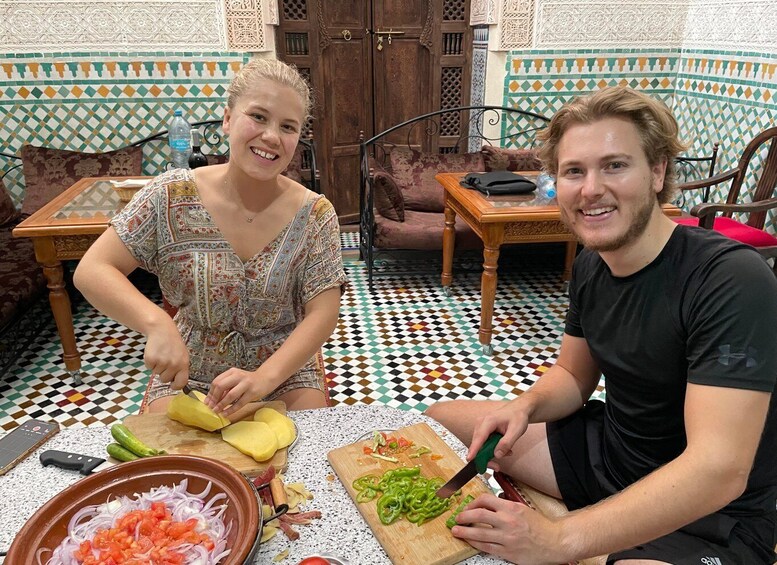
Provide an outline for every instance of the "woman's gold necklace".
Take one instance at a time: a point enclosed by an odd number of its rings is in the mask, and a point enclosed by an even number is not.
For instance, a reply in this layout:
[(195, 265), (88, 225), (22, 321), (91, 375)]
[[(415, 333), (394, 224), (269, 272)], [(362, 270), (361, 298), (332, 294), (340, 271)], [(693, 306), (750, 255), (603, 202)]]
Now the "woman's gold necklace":
[[(246, 215), (244, 216), (247, 223), (253, 223), (254, 219), (258, 216), (258, 212), (250, 216)], [(225, 190), (229, 189), (228, 188), (227, 179), (225, 175), (224, 184)]]

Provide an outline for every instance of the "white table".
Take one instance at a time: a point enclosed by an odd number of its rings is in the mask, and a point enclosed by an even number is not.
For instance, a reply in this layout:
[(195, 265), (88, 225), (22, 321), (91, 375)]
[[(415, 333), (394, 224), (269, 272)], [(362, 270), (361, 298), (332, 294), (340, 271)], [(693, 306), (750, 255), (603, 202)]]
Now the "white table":
[[(300, 431), (299, 440), (289, 456), (286, 477), (287, 482), (303, 482), (315, 496), (306, 508), (320, 510), (323, 517), (307, 525), (296, 527), (301, 537), (292, 543), (282, 532), (260, 547), (254, 563), (272, 563), (272, 558), (288, 548), (289, 556), (282, 564), (293, 565), (306, 556), (313, 554), (328, 554), (345, 558), (353, 565), (378, 565), (391, 563), (339, 480), (330, 480), (326, 476), (336, 475), (326, 459), (327, 453), (332, 449), (355, 442), (363, 433), (378, 429), (395, 429), (422, 422), (428, 422), (463, 459), (466, 449), (451, 433), (446, 433), (438, 423), (420, 414), (377, 405), (355, 405), (296, 412), (291, 414)], [(38, 458), (40, 451), (54, 449), (104, 457), (105, 446), (111, 441), (108, 427), (64, 429), (7, 474), (0, 477), (0, 552), (7, 552), (16, 533), (34, 512), (59, 492), (82, 477), (77, 473), (40, 465)], [(464, 561), (469, 565), (497, 564), (505, 562), (482, 554)]]

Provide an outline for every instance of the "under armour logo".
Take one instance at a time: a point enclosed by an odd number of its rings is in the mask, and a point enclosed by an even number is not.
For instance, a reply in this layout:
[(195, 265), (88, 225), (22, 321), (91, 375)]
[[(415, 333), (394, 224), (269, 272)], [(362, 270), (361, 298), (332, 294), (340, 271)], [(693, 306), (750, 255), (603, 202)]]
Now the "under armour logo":
[(725, 366), (728, 366), (734, 362), (740, 360), (746, 360), (746, 367), (749, 368), (756, 366), (757, 362), (755, 357), (757, 353), (756, 349), (751, 347), (747, 347), (747, 353), (743, 352), (731, 352), (731, 346), (727, 344), (719, 347), (720, 355), (718, 359), (718, 362)]
[(705, 565), (722, 565), (722, 563), (720, 559), (716, 557), (706, 557), (701, 559), (701, 562)]

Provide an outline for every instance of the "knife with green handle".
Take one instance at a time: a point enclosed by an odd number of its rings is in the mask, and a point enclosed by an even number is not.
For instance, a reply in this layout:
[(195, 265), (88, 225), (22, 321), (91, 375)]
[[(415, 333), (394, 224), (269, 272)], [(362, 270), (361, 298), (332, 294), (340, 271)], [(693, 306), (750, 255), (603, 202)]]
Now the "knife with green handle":
[(435, 493), (439, 498), (448, 498), (460, 489), (478, 474), (482, 474), (486, 471), (488, 463), (494, 458), (494, 451), (496, 446), (503, 436), (495, 431), (487, 439), (481, 447), (473, 460), (468, 463)]

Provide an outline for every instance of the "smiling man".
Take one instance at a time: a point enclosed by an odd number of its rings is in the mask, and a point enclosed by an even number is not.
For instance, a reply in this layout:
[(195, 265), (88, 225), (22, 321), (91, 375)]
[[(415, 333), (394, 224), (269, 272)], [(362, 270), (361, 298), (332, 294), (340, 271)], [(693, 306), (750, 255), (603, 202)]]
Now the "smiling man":
[[(777, 315), (777, 281), (757, 252), (711, 231), (677, 225), (662, 214), (660, 204), (670, 201), (674, 190), (674, 159), (683, 148), (673, 116), (663, 104), (633, 90), (616, 87), (573, 101), (559, 111), (545, 131), (541, 155), (547, 170), (556, 176), (559, 208), (566, 224), (585, 247), (574, 265), (565, 330), (557, 361), (530, 390), (511, 401), (458, 401), (437, 403), (426, 412), (470, 445), (470, 460), (493, 431), (503, 434), (492, 466), (564, 502), (574, 512), (552, 521), (528, 507), (485, 495), (459, 514), (452, 533), (482, 550), (520, 564), (558, 563), (609, 553), (608, 563), (706, 565), (774, 563), (777, 519), (777, 402), (773, 400), (777, 370), (774, 325)], [(606, 381), (606, 402), (589, 400), (602, 375)]]

